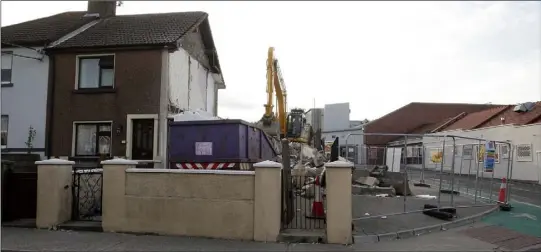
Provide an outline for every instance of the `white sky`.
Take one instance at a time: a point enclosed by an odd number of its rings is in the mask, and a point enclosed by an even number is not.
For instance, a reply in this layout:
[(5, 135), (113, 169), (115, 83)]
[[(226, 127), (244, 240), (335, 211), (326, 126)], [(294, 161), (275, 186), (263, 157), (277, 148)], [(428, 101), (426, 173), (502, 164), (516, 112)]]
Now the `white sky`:
[[(219, 95), (219, 113), (222, 117), (239, 118), (251, 121), (258, 120), (264, 113), (266, 53), (269, 46), (275, 46), (287, 87), (289, 107), (311, 108), (315, 98), (317, 108), (329, 103), (350, 102), (352, 120), (375, 119), (410, 102), (444, 102), (513, 104), (520, 102), (541, 100), (541, 2), (368, 2), (364, 1), (338, 2), (269, 2), (193, 2), (126, 1), (117, 10), (117, 15), (128, 14), (190, 11), (200, 10), (208, 13), (227, 87)], [(2, 1), (1, 20), (3, 26), (68, 11), (85, 11), (86, 1), (67, 2)]]

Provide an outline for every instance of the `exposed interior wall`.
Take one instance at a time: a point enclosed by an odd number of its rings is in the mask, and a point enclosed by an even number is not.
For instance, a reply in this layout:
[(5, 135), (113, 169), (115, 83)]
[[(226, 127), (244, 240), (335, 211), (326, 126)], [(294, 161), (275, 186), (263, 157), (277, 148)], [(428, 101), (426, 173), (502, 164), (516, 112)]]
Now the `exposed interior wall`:
[[(541, 124), (531, 124), (524, 126), (505, 125), (487, 128), (466, 131), (458, 130), (438, 133), (438, 135), (442, 135), (446, 134), (497, 141), (510, 141), (514, 150), (510, 153), (512, 160), (499, 151), (501, 147), (497, 148), (498, 158), (494, 168), (494, 173), (490, 172), (484, 172), (483, 163), (475, 160), (477, 158), (475, 149), (471, 158), (463, 152), (463, 146), (472, 144), (476, 145), (480, 141), (463, 139), (457, 138), (456, 143), (457, 147), (455, 159), (455, 173), (466, 174), (476, 174), (479, 166), (479, 175), (488, 178), (493, 176), (496, 178), (508, 177), (507, 168), (510, 161), (512, 166), (512, 174), (511, 179), (530, 181), (541, 181), (541, 167), (536, 152), (541, 151)], [(431, 153), (437, 149), (441, 149), (443, 143), (443, 139), (438, 140), (432, 137), (424, 137), (423, 142), (426, 149), (424, 159), (427, 168), (432, 169), (440, 169), (440, 164), (431, 162)], [(453, 153), (452, 141), (451, 138), (446, 138), (444, 158), (444, 170), (451, 171), (452, 167)], [(517, 157), (516, 145), (531, 144), (532, 159), (528, 161), (519, 160)]]
[[(188, 54), (184, 49), (179, 49), (179, 50), (169, 54), (169, 100), (170, 102), (176, 110), (194, 110), (198, 109), (213, 112), (215, 97), (215, 84), (208, 69), (193, 57)], [(178, 111), (170, 111), (171, 115), (180, 112)]]
[(191, 174), (170, 172), (138, 172), (136, 168), (126, 171), (125, 192), (125, 217), (123, 231), (132, 232), (195, 236), (218, 238), (250, 240), (254, 239), (254, 189), (255, 177), (253, 172), (231, 172), (231, 174), (213, 174), (195, 173)]

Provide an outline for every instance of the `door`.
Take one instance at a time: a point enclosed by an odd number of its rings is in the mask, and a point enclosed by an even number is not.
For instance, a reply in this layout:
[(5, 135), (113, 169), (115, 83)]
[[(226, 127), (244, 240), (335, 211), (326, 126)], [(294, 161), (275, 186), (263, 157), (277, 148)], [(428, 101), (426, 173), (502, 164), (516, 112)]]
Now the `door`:
[(133, 132), (131, 144), (132, 144), (132, 160), (153, 160), (154, 158), (153, 154), (154, 142), (154, 119), (133, 119), (132, 122)]

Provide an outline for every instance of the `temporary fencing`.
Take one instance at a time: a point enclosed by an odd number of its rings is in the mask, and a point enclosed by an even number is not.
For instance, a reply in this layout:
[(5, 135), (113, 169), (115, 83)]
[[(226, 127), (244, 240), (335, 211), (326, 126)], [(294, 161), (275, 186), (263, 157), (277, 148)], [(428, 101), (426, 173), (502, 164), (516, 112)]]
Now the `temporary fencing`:
[[(445, 209), (452, 208), (459, 213), (454, 215), (462, 217), (476, 214), (493, 208), (499, 203), (504, 203), (509, 201), (510, 190), (508, 182), (504, 180), (506, 189), (504, 202), (499, 197), (501, 181), (512, 176), (513, 145), (508, 141), (449, 135), (423, 134), (405, 134), (366, 133), (362, 134), (351, 134), (346, 137), (345, 146), (351, 148), (347, 140), (354, 135), (365, 137), (384, 137), (388, 139), (394, 139), (386, 145), (375, 146), (365, 145), (356, 146), (357, 157), (354, 161), (355, 167), (353, 174), (353, 194), (364, 195), (360, 203), (353, 202), (354, 222), (363, 220), (408, 214), (419, 214), (429, 208)], [(364, 178), (369, 176), (379, 179), (373, 184), (363, 184)], [(393, 199), (376, 199), (372, 196), (391, 196), (394, 191), (398, 196)], [(368, 206), (371, 201), (378, 203), (379, 207)], [(401, 206), (399, 206), (397, 197), (401, 197)], [(348, 156), (349, 150), (344, 158), (351, 160)]]

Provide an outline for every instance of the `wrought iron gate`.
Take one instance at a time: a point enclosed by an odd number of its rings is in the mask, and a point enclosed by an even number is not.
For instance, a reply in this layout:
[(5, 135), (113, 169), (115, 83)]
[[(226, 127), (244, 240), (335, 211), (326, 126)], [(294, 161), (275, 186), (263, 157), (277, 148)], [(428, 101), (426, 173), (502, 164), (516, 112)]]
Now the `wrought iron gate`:
[(93, 169), (80, 169), (74, 168), (73, 173), (73, 182), (72, 191), (73, 195), (72, 210), (72, 220), (101, 221), (102, 205), (103, 172), (103, 169), (99, 168)]
[(282, 186), (283, 207), (282, 216), (282, 229), (321, 229), (325, 228), (325, 217), (322, 190), (320, 186), (315, 184), (315, 178), (310, 176), (300, 175), (283, 174), (284, 182)]

